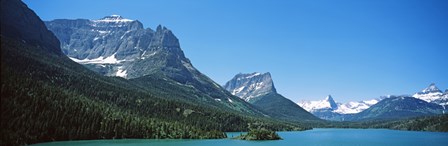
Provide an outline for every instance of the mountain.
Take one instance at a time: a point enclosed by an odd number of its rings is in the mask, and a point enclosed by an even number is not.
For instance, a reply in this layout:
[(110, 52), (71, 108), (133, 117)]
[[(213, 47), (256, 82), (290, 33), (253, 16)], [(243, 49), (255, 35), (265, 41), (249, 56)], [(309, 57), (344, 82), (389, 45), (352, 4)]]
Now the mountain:
[(303, 108), (308, 111), (313, 112), (317, 110), (327, 109), (330, 110), (335, 110), (339, 107), (338, 106), (334, 100), (331, 95), (328, 95), (324, 100), (314, 101), (303, 101), (298, 104)]
[[(166, 138), (173, 139), (180, 138), (184, 139), (197, 138), (222, 138), (226, 135), (221, 131), (243, 131), (248, 130), (247, 124), (260, 123), (274, 130), (289, 130), (303, 127), (293, 124), (259, 117), (252, 114), (228, 107), (215, 100), (208, 100), (208, 95), (190, 86), (180, 85), (175, 81), (161, 74), (156, 74), (161, 76), (147, 76), (145, 85), (171, 87), (170, 89), (150, 88), (131, 80), (127, 80), (119, 77), (109, 77), (100, 75), (73, 61), (63, 54), (59, 46), (59, 42), (56, 38), (45, 26), (41, 19), (20, 0), (1, 0), (1, 22), (1, 98), (1, 145), (25, 145), (42, 142), (66, 140), (111, 139), (120, 138)], [(242, 109), (250, 110), (250, 105), (236, 97), (234, 103)], [(204, 100), (196, 100), (198, 95)], [(190, 100), (184, 96), (195, 98)]]
[(144, 29), (142, 23), (137, 20), (130, 20), (118, 15), (111, 15), (97, 20), (79, 19), (74, 20), (60, 19), (45, 22), (46, 26), (61, 40), (61, 45), (62, 51), (74, 61), (84, 65), (97, 72), (109, 76), (118, 76), (130, 79), (152, 74), (158, 72), (162, 72), (183, 83), (189, 82), (195, 77), (199, 76), (197, 71), (186, 57), (180, 47), (178, 40), (170, 30), (163, 26), (159, 25), (155, 31), (149, 28)]
[(332, 95), (328, 95), (324, 100), (314, 101), (304, 101), (299, 103), (298, 105), (302, 107), (306, 110), (311, 113), (315, 116), (321, 119), (328, 120), (340, 121), (344, 119), (344, 115), (337, 113), (333, 112), (338, 108), (338, 106), (334, 100), (331, 96)]
[(376, 120), (399, 119), (403, 119), (413, 117), (432, 115), (440, 114), (444, 114), (444, 108), (440, 105), (432, 103), (429, 103), (423, 100), (412, 97), (402, 96), (392, 96), (382, 100), (376, 104), (365, 110), (359, 113), (354, 115), (352, 120), (372, 120), (372, 119)]
[(421, 91), (414, 94), (413, 97), (423, 100), (427, 102), (433, 103), (441, 105), (448, 105), (448, 96), (447, 92), (448, 88), (444, 93), (442, 91), (438, 89), (434, 83), (432, 83), (426, 88)]
[(238, 96), (258, 108), (262, 110), (266, 113), (271, 117), (291, 121), (298, 121), (302, 122), (307, 121), (315, 121), (320, 120), (290, 100), (277, 93), (273, 81), (269, 72), (265, 73), (259, 73), (255, 72), (250, 74), (238, 74), (224, 85), (224, 88), (230, 92), (234, 95)]
[[(20, 40), (26, 43), (37, 47), (45, 50), (53, 54), (60, 55), (62, 54), (59, 46), (60, 44), (57, 38), (48, 30), (44, 24), (36, 15), (33, 11), (17, 11), (28, 7), (23, 4), (16, 2), (10, 2), (7, 0), (2, 0), (1, 3), (2, 7), (1, 14), (1, 27), (1, 31), (2, 35), (11, 39)], [(23, 19), (16, 19), (21, 18)]]
[(117, 76), (125, 78), (135, 82), (143, 88), (150, 88), (151, 92), (158, 92), (151, 89), (164, 90), (169, 93), (176, 92), (180, 88), (158, 88), (163, 85), (154, 86), (151, 81), (166, 80), (170, 83), (182, 87), (184, 94), (179, 96), (186, 98), (192, 102), (199, 102), (210, 105), (217, 106), (223, 105), (229, 108), (246, 113), (262, 115), (260, 111), (250, 105), (239, 98), (232, 95), (208, 77), (197, 70), (185, 56), (180, 46), (179, 41), (172, 31), (160, 25), (154, 30), (147, 28), (143, 28), (143, 24), (137, 20), (127, 19), (118, 15), (111, 15), (97, 20), (79, 19), (74, 20), (64, 19), (59, 19), (45, 22), (46, 26), (61, 40), (61, 50), (71, 59), (100, 74), (107, 76)]
[(361, 101), (355, 102), (353, 101), (341, 104), (338, 105), (338, 107), (334, 112), (342, 114), (355, 114), (360, 112), (379, 102), (381, 99), (385, 99), (384, 98), (380, 98), (378, 99), (374, 99)]
[(379, 101), (379, 99), (375, 99), (363, 101), (356, 102), (340, 103), (335, 102), (331, 95), (328, 95), (324, 100), (312, 101), (302, 101), (297, 103), (298, 105), (302, 107), (306, 110), (310, 112), (314, 115), (322, 119), (336, 121), (343, 121), (349, 119), (352, 115), (360, 112), (366, 109), (375, 104)]
[(224, 85), (223, 87), (234, 95), (239, 97), (245, 100), (245, 101), (252, 102), (256, 101), (260, 96), (265, 95), (271, 93), (276, 93), (276, 89), (275, 89), (271, 76), (272, 75), (268, 72), (263, 74), (255, 72), (254, 73), (248, 74), (244, 74), (240, 73), (238, 74)]
[[(375, 99), (357, 102), (340, 103), (336, 103), (337, 106), (334, 106), (334, 100), (329, 95), (325, 100), (313, 101), (303, 101), (296, 103), (316, 116), (322, 119), (339, 121), (342, 120), (349, 120), (352, 116), (357, 114), (369, 108), (377, 103), (383, 99), (393, 97), (395, 96), (388, 96), (380, 97), (379, 99)], [(442, 107), (448, 105), (448, 95), (447, 90), (444, 92), (437, 88), (437, 86), (433, 83), (428, 86), (428, 87), (424, 89), (420, 92), (415, 93), (412, 97), (423, 100), (427, 102), (442, 105)], [(403, 100), (398, 100), (395, 102), (399, 102)], [(396, 117), (399, 118), (399, 116)]]

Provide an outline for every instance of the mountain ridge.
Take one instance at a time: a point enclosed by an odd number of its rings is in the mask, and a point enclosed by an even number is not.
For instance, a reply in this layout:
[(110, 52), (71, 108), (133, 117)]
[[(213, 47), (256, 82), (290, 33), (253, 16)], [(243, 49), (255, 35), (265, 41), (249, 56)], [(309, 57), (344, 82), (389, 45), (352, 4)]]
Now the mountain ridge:
[(399, 119), (403, 119), (421, 116), (428, 116), (440, 114), (445, 114), (444, 108), (440, 105), (432, 103), (427, 102), (423, 100), (412, 97), (406, 96), (392, 96), (382, 100), (376, 104), (365, 110), (353, 116), (351, 120), (369, 120), (373, 119), (376, 120)]

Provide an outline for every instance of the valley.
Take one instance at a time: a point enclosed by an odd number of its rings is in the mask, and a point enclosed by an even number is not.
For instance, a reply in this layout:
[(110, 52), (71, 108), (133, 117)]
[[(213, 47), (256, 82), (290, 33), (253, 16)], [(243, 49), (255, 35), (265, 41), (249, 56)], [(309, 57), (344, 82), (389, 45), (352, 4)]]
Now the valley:
[[(306, 138), (303, 144), (308, 145), (315, 143), (317, 139), (311, 137), (325, 133), (332, 135), (326, 142), (336, 144), (361, 145), (355, 138), (341, 143), (335, 142), (338, 133), (345, 133), (344, 138), (363, 133), (376, 136), (375, 141), (384, 133), (391, 136), (402, 135), (404, 140), (397, 145), (410, 144), (407, 140), (422, 137), (436, 140), (436, 145), (446, 141), (448, 129), (448, 116), (445, 107), (448, 103), (448, 88), (443, 92), (433, 83), (421, 91), (407, 95), (388, 95), (369, 100), (341, 103), (336, 101), (339, 97), (328, 96), (323, 100), (293, 102), (294, 97), (287, 97), (274, 86), (274, 79), (280, 78), (277, 74), (266, 72), (238, 73), (222, 85), (200, 71), (186, 55), (175, 32), (160, 24), (154, 29), (145, 27), (141, 21), (129, 19), (119, 15), (109, 15), (96, 19), (77, 18), (73, 19), (57, 19), (43, 21), (40, 16), (21, 0), (1, 0), (1, 145), (79, 145), (119, 145), (123, 142), (138, 145), (149, 143), (157, 145), (198, 145), (216, 143), (223, 145), (239, 144), (243, 141), (224, 139), (229, 138), (227, 132), (255, 131), (269, 133), (270, 139), (279, 139), (276, 130), (283, 139), (278, 142), (268, 141), (267, 144), (293, 145), (296, 141), (291, 139)], [(265, 143), (243, 142), (243, 145), (256, 145)], [(391, 144), (393, 140), (389, 139), (384, 144)], [(408, 131), (433, 131), (412, 133)], [(190, 139), (213, 139), (211, 140), (188, 140)], [(428, 142), (420, 139), (417, 143)], [(249, 136), (243, 139), (254, 139)]]

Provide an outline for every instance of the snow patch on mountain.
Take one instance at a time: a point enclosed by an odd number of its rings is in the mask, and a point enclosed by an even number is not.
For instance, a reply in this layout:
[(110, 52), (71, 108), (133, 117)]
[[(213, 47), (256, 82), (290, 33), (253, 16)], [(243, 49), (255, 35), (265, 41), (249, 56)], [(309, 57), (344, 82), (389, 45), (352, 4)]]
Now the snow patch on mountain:
[(115, 75), (119, 77), (121, 77), (126, 78), (127, 74), (127, 70), (123, 70), (123, 66), (119, 66), (121, 67), (118, 67), (118, 69)]
[(105, 58), (102, 56), (101, 56), (97, 58), (92, 59), (88, 59), (86, 58), (81, 60), (76, 58), (68, 57), (72, 60), (80, 64), (117, 64), (127, 60), (123, 59), (124, 60), (119, 60), (115, 57), (116, 53), (112, 55)]
[(127, 19), (126, 19), (119, 15), (110, 15), (98, 20), (91, 20), (94, 22), (116, 22), (114, 23), (121, 22), (131, 22), (135, 20)]

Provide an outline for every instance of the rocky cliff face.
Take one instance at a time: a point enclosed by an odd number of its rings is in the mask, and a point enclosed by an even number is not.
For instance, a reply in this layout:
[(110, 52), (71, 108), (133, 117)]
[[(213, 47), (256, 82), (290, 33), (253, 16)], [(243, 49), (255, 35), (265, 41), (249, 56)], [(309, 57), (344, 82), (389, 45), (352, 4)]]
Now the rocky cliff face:
[(57, 37), (61, 40), (61, 45), (63, 52), (73, 60), (88, 67), (93, 70), (107, 76), (118, 76), (126, 78), (135, 78), (151, 74), (157, 72), (165, 72), (176, 78), (177, 75), (172, 72), (196, 72), (189, 60), (185, 57), (178, 40), (170, 30), (164, 27), (159, 25), (155, 31), (149, 28), (144, 29), (142, 23), (136, 20), (126, 19), (118, 15), (111, 15), (97, 20), (77, 19), (75, 20), (61, 19), (45, 22), (48, 28), (55, 33)]
[(254, 72), (256, 73), (245, 74), (241, 74), (243, 73), (238, 74), (224, 85), (224, 88), (230, 92), (234, 95), (239, 97), (249, 102), (256, 99), (256, 97), (258, 97), (271, 93), (276, 93), (276, 89), (275, 88), (272, 80), (271, 75), (269, 72), (265, 73), (260, 73)]

